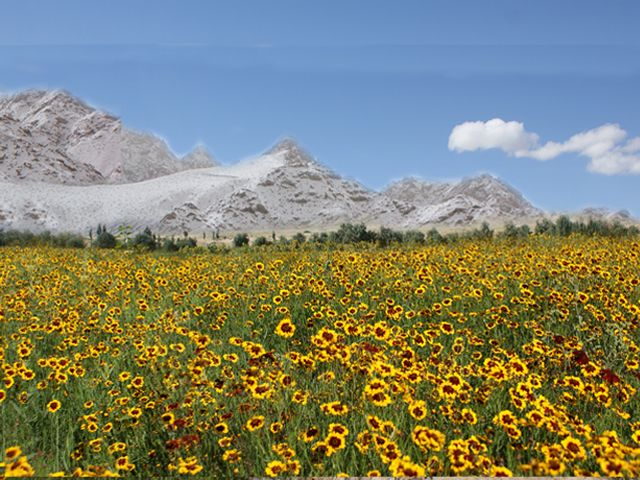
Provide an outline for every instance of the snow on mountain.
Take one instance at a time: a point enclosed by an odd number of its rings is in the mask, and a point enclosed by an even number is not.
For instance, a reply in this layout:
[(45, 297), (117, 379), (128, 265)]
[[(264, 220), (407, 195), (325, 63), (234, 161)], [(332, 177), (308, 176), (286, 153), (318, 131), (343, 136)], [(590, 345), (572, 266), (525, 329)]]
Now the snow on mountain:
[(16, 95), (0, 97), (0, 179), (7, 181), (30, 181), (77, 185), (136, 182), (174, 173), (190, 168), (210, 167), (216, 165), (210, 155), (202, 148), (198, 148), (182, 161), (176, 157), (163, 140), (155, 136), (126, 129), (118, 119), (106, 113), (98, 111), (64, 91), (46, 91), (30, 90)]
[(432, 223), (462, 224), (485, 218), (511, 219), (540, 213), (515, 190), (492, 176), (484, 175), (454, 183), (430, 183), (412, 177), (392, 184), (383, 192), (376, 192), (355, 181), (345, 179), (321, 164), (292, 139), (283, 139), (261, 156), (229, 166), (220, 166), (202, 145), (178, 159), (161, 138), (129, 130), (116, 117), (97, 110), (63, 91), (29, 91), (0, 98), (0, 227), (85, 232), (100, 223), (113, 228), (123, 224), (138, 229), (148, 226), (159, 232), (226, 230), (269, 230), (277, 228), (331, 227), (343, 222), (365, 222), (371, 225), (412, 228)]
[(45, 230), (87, 232), (100, 222), (113, 229), (125, 224), (137, 230), (149, 226), (155, 231), (167, 233), (237, 230), (255, 231), (282, 228), (298, 228), (334, 226), (342, 222), (361, 222), (407, 228), (435, 222), (458, 223), (467, 222), (485, 215), (537, 211), (507, 186), (490, 177), (469, 180), (453, 185), (431, 185), (412, 179), (393, 185), (383, 193), (375, 192), (354, 181), (344, 179), (315, 160), (292, 140), (286, 139), (261, 156), (232, 165), (186, 170), (135, 183), (77, 186), (30, 182), (0, 183), (0, 227)]
[(190, 152), (181, 158), (180, 162), (182, 169), (201, 168), (208, 168), (220, 165), (203, 145), (198, 145)]
[(589, 207), (575, 212), (553, 212), (548, 215), (551, 219), (555, 220), (561, 216), (567, 216), (574, 221), (578, 221), (587, 222), (591, 220), (601, 221), (625, 224), (638, 224), (638, 219), (634, 218), (628, 210), (613, 210), (602, 207)]
[(80, 102), (58, 92), (34, 92), (31, 91), (8, 97), (0, 97), (0, 179), (8, 181), (25, 181), (61, 183), (69, 184), (78, 183), (99, 183), (103, 181), (101, 173), (92, 165), (78, 161), (66, 148), (73, 129), (71, 125), (81, 124), (80, 128), (88, 127), (90, 123), (110, 123), (110, 117), (93, 115), (91, 110)]
[(392, 199), (416, 207), (404, 218), (404, 225), (411, 226), (435, 223), (463, 224), (482, 219), (513, 219), (541, 215), (542, 212), (529, 203), (519, 192), (500, 180), (490, 175), (484, 174), (476, 177), (464, 179), (456, 183), (431, 183), (415, 178), (404, 179), (392, 184), (382, 193)]
[(65, 230), (85, 232), (99, 223), (115, 228), (119, 225), (127, 225), (137, 229), (147, 226), (163, 232), (226, 230), (263, 230), (267, 229), (333, 225), (345, 221), (362, 221), (373, 222), (396, 221), (404, 215), (394, 201), (353, 181), (345, 180), (316, 161), (291, 140), (285, 140), (260, 157), (233, 165), (189, 170), (132, 184), (79, 186), (28, 183), (0, 184), (0, 223), (6, 228), (19, 228)]

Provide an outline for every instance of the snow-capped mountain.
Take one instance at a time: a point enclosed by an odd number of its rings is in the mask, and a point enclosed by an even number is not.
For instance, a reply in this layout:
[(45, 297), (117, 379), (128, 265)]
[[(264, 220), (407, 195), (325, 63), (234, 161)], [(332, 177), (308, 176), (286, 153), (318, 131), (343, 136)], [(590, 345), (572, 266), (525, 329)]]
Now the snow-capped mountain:
[(23, 181), (57, 183), (71, 185), (90, 185), (104, 183), (127, 183), (150, 179), (188, 169), (216, 165), (209, 154), (200, 147), (182, 162), (173, 154), (164, 141), (155, 136), (126, 129), (118, 119), (107, 113), (96, 110), (78, 99), (63, 91), (47, 91), (32, 90), (0, 98), (0, 179), (7, 181)]
[(405, 219), (406, 225), (422, 225), (430, 223), (444, 223), (461, 224), (479, 220), (499, 218), (504, 220), (541, 215), (541, 211), (532, 205), (516, 190), (502, 181), (488, 174), (484, 174), (473, 178), (467, 178), (455, 183), (430, 183), (417, 178), (407, 178), (391, 184), (384, 190), (383, 194), (397, 201), (412, 205), (416, 208)]
[[(231, 230), (261, 230), (333, 226), (346, 221), (401, 227), (418, 227), (428, 223), (459, 223), (478, 218), (482, 212), (495, 216), (505, 212), (512, 214), (537, 212), (515, 193), (505, 199), (506, 206), (499, 204), (506, 192), (493, 192), (491, 187), (495, 182), (508, 192), (508, 187), (489, 176), (470, 180), (445, 188), (440, 185), (430, 189), (429, 184), (412, 179), (392, 186), (384, 193), (375, 192), (354, 181), (346, 180), (315, 160), (292, 140), (287, 138), (259, 157), (232, 165), (188, 170), (136, 183), (111, 185), (74, 186), (25, 182), (0, 185), (0, 223), (11, 228), (30, 228), (86, 232), (99, 222), (113, 228), (123, 224), (138, 229), (148, 226), (160, 232)], [(427, 198), (425, 191), (442, 190), (448, 192), (439, 203), (436, 193)], [(480, 196), (490, 197), (489, 206), (482, 206)]]
[(180, 160), (180, 164), (183, 170), (185, 169), (202, 168), (209, 168), (218, 165), (218, 162), (213, 157), (207, 149), (207, 148), (202, 145), (197, 145), (192, 151), (185, 155)]
[(161, 138), (125, 128), (119, 119), (93, 108), (63, 91), (29, 91), (0, 99), (0, 228), (19, 228), (41, 230), (87, 232), (99, 223), (114, 229), (124, 224), (138, 230), (148, 226), (159, 232), (230, 230), (260, 231), (278, 229), (334, 227), (342, 222), (365, 222), (370, 225), (412, 228), (441, 223), (463, 224), (482, 219), (517, 219), (541, 214), (521, 194), (500, 180), (488, 175), (463, 180), (457, 183), (429, 183), (414, 177), (395, 182), (382, 192), (376, 192), (355, 181), (345, 179), (316, 160), (292, 139), (284, 139), (260, 156), (228, 166), (218, 165), (203, 145), (178, 159)]

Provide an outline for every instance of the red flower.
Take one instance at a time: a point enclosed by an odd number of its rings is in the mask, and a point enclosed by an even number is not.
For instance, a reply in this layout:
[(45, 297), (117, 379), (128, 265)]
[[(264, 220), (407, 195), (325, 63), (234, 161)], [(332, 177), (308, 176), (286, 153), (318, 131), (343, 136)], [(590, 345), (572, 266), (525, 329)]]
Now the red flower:
[(577, 350), (573, 352), (573, 361), (579, 365), (584, 365), (588, 363), (590, 361), (589, 358), (584, 351), (585, 350)]
[(620, 378), (614, 373), (609, 369), (602, 369), (600, 373), (601, 377), (608, 383), (611, 384), (618, 383), (620, 382)]

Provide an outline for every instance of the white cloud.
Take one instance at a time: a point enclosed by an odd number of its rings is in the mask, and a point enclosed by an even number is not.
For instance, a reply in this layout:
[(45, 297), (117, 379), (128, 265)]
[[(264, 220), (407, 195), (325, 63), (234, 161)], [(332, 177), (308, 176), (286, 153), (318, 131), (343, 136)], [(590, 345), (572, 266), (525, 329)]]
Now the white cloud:
[(458, 152), (466, 151), (483, 150), (495, 148), (501, 149), (510, 154), (527, 149), (537, 144), (538, 135), (526, 132), (522, 123), (513, 121), (507, 122), (499, 118), (495, 118), (486, 122), (479, 121), (473, 122), (466, 122), (454, 127), (449, 138), (449, 149)]
[(493, 149), (500, 149), (509, 155), (521, 158), (531, 158), (542, 161), (548, 161), (566, 153), (572, 153), (589, 158), (588, 171), (609, 175), (618, 174), (640, 174), (640, 137), (633, 138), (624, 143), (628, 133), (617, 124), (606, 124), (574, 135), (564, 142), (556, 142), (550, 141), (541, 145), (537, 134), (525, 130), (523, 123), (495, 118), (486, 122), (465, 122), (454, 127), (449, 138), (449, 149), (457, 152)]

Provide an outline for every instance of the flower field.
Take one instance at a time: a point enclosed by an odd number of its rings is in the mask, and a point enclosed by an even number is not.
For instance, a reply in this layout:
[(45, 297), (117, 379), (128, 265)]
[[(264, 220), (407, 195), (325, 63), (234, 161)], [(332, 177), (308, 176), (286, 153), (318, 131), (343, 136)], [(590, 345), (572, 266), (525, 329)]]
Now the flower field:
[(553, 238), (536, 236), (512, 244), (505, 240), (397, 249), (353, 246), (338, 250), (254, 248), (226, 252), (165, 255), (110, 251), (7, 247), (0, 249), (0, 406), (1, 476), (38, 475), (148, 476), (176, 475), (256, 476), (573, 475), (640, 476), (640, 245), (634, 239)]

